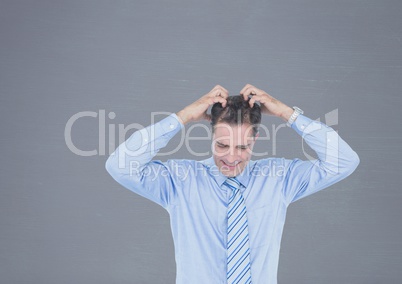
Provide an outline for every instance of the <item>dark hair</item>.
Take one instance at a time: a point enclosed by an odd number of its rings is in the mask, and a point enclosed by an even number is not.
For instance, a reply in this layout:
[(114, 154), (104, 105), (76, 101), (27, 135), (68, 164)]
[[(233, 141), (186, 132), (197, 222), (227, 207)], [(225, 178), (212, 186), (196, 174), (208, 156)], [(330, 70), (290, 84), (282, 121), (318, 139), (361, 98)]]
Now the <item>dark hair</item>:
[(223, 108), (221, 103), (216, 103), (212, 106), (211, 113), (211, 122), (213, 132), (214, 128), (217, 123), (227, 123), (231, 125), (240, 125), (246, 123), (252, 125), (254, 138), (258, 132), (258, 127), (261, 122), (261, 110), (260, 106), (256, 103), (253, 104), (255, 105), (251, 108), (248, 101), (244, 100), (243, 95), (238, 95), (236, 96), (229, 96), (227, 99), (227, 103), (225, 108)]

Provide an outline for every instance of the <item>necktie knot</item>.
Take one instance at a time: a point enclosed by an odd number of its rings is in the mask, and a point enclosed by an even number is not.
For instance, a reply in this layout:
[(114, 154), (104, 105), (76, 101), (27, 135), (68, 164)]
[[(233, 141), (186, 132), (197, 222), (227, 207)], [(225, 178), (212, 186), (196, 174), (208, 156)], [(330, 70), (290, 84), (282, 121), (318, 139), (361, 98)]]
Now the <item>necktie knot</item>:
[(228, 187), (232, 189), (232, 191), (236, 191), (234, 190), (239, 189), (241, 184), (240, 183), (235, 177), (231, 177), (225, 180), (227, 181), (224, 182)]
[(230, 203), (236, 195), (240, 188), (240, 182), (234, 177), (230, 177), (232, 178), (228, 178), (224, 183), (226, 186), (230, 188), (232, 192), (229, 202)]

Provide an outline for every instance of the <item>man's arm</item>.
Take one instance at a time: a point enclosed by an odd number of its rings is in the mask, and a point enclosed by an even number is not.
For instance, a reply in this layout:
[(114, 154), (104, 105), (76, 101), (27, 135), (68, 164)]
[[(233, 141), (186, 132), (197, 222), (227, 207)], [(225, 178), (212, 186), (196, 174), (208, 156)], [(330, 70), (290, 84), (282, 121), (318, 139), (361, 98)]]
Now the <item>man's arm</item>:
[[(330, 127), (322, 123), (310, 119), (303, 115), (299, 115), (291, 126), (317, 154), (318, 159), (310, 161), (302, 161), (298, 159), (285, 161), (285, 185), (283, 189), (284, 197), (288, 204), (329, 186), (343, 179), (349, 175), (355, 170), (359, 163), (359, 158), (356, 152)], [(246, 85), (240, 93), (245, 97), (252, 96), (249, 102), (251, 106), (256, 102), (260, 102), (263, 113), (273, 115), (281, 118), (285, 121), (288, 121), (293, 112), (293, 109), (269, 95), (265, 92), (251, 85)]]
[(106, 169), (113, 178), (123, 186), (132, 191), (164, 207), (168, 205), (173, 194), (174, 186), (169, 178), (170, 170), (168, 166), (158, 161), (151, 161), (161, 148), (165, 147), (169, 141), (182, 127), (179, 118), (174, 114), (171, 115), (159, 122), (135, 132), (112, 153), (106, 162)]
[(313, 160), (303, 161), (296, 159), (289, 162), (286, 166), (287, 169), (285, 178), (286, 182), (286, 186), (284, 189), (284, 197), (290, 203), (312, 194), (333, 184), (349, 176), (357, 167), (360, 161), (356, 152), (339, 136), (335, 130), (320, 122), (312, 120), (301, 114), (291, 126), (317, 154), (318, 159)]
[(176, 165), (152, 160), (159, 150), (166, 146), (172, 137), (182, 128), (185, 123), (202, 119), (208, 119), (209, 117), (206, 113), (210, 105), (219, 102), (225, 105), (228, 94), (227, 90), (220, 86), (217, 86), (208, 93), (176, 114), (172, 114), (156, 124), (149, 126), (134, 133), (113, 152), (106, 162), (106, 169), (113, 178), (119, 183), (128, 189), (166, 208), (171, 203), (175, 196), (175, 179), (171, 176), (172, 168)]
[(192, 122), (202, 120), (210, 120), (211, 116), (207, 112), (208, 108), (212, 105), (216, 103), (221, 103), (224, 108), (227, 103), (228, 91), (220, 85), (217, 85), (208, 93), (193, 103), (177, 113), (177, 115), (180, 119), (183, 124), (187, 124), (188, 122)]

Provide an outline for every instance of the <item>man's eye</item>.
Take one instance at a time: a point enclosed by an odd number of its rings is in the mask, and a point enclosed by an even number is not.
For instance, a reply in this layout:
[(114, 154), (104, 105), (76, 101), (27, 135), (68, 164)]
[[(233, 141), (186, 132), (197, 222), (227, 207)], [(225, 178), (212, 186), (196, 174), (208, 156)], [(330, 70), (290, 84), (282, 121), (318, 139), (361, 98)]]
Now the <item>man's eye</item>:
[(239, 146), (238, 148), (242, 150), (245, 150), (249, 147), (245, 146)]
[(216, 145), (220, 148), (226, 148), (229, 146), (226, 145), (218, 144)]

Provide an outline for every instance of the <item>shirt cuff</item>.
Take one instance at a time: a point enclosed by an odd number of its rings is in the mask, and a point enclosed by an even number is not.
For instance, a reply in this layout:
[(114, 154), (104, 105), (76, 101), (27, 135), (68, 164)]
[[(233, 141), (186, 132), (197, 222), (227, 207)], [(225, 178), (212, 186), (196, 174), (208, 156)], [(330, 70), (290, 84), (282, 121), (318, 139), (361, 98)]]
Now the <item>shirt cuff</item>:
[(184, 127), (180, 120), (175, 113), (172, 113), (172, 114), (165, 118), (159, 122), (160, 128), (163, 134), (166, 135), (173, 136)]
[(311, 119), (301, 114), (300, 114), (294, 122), (292, 123), (291, 128), (295, 130), (299, 135), (303, 136), (303, 134), (309, 126), (311, 126), (312, 123), (318, 123), (318, 122)]

